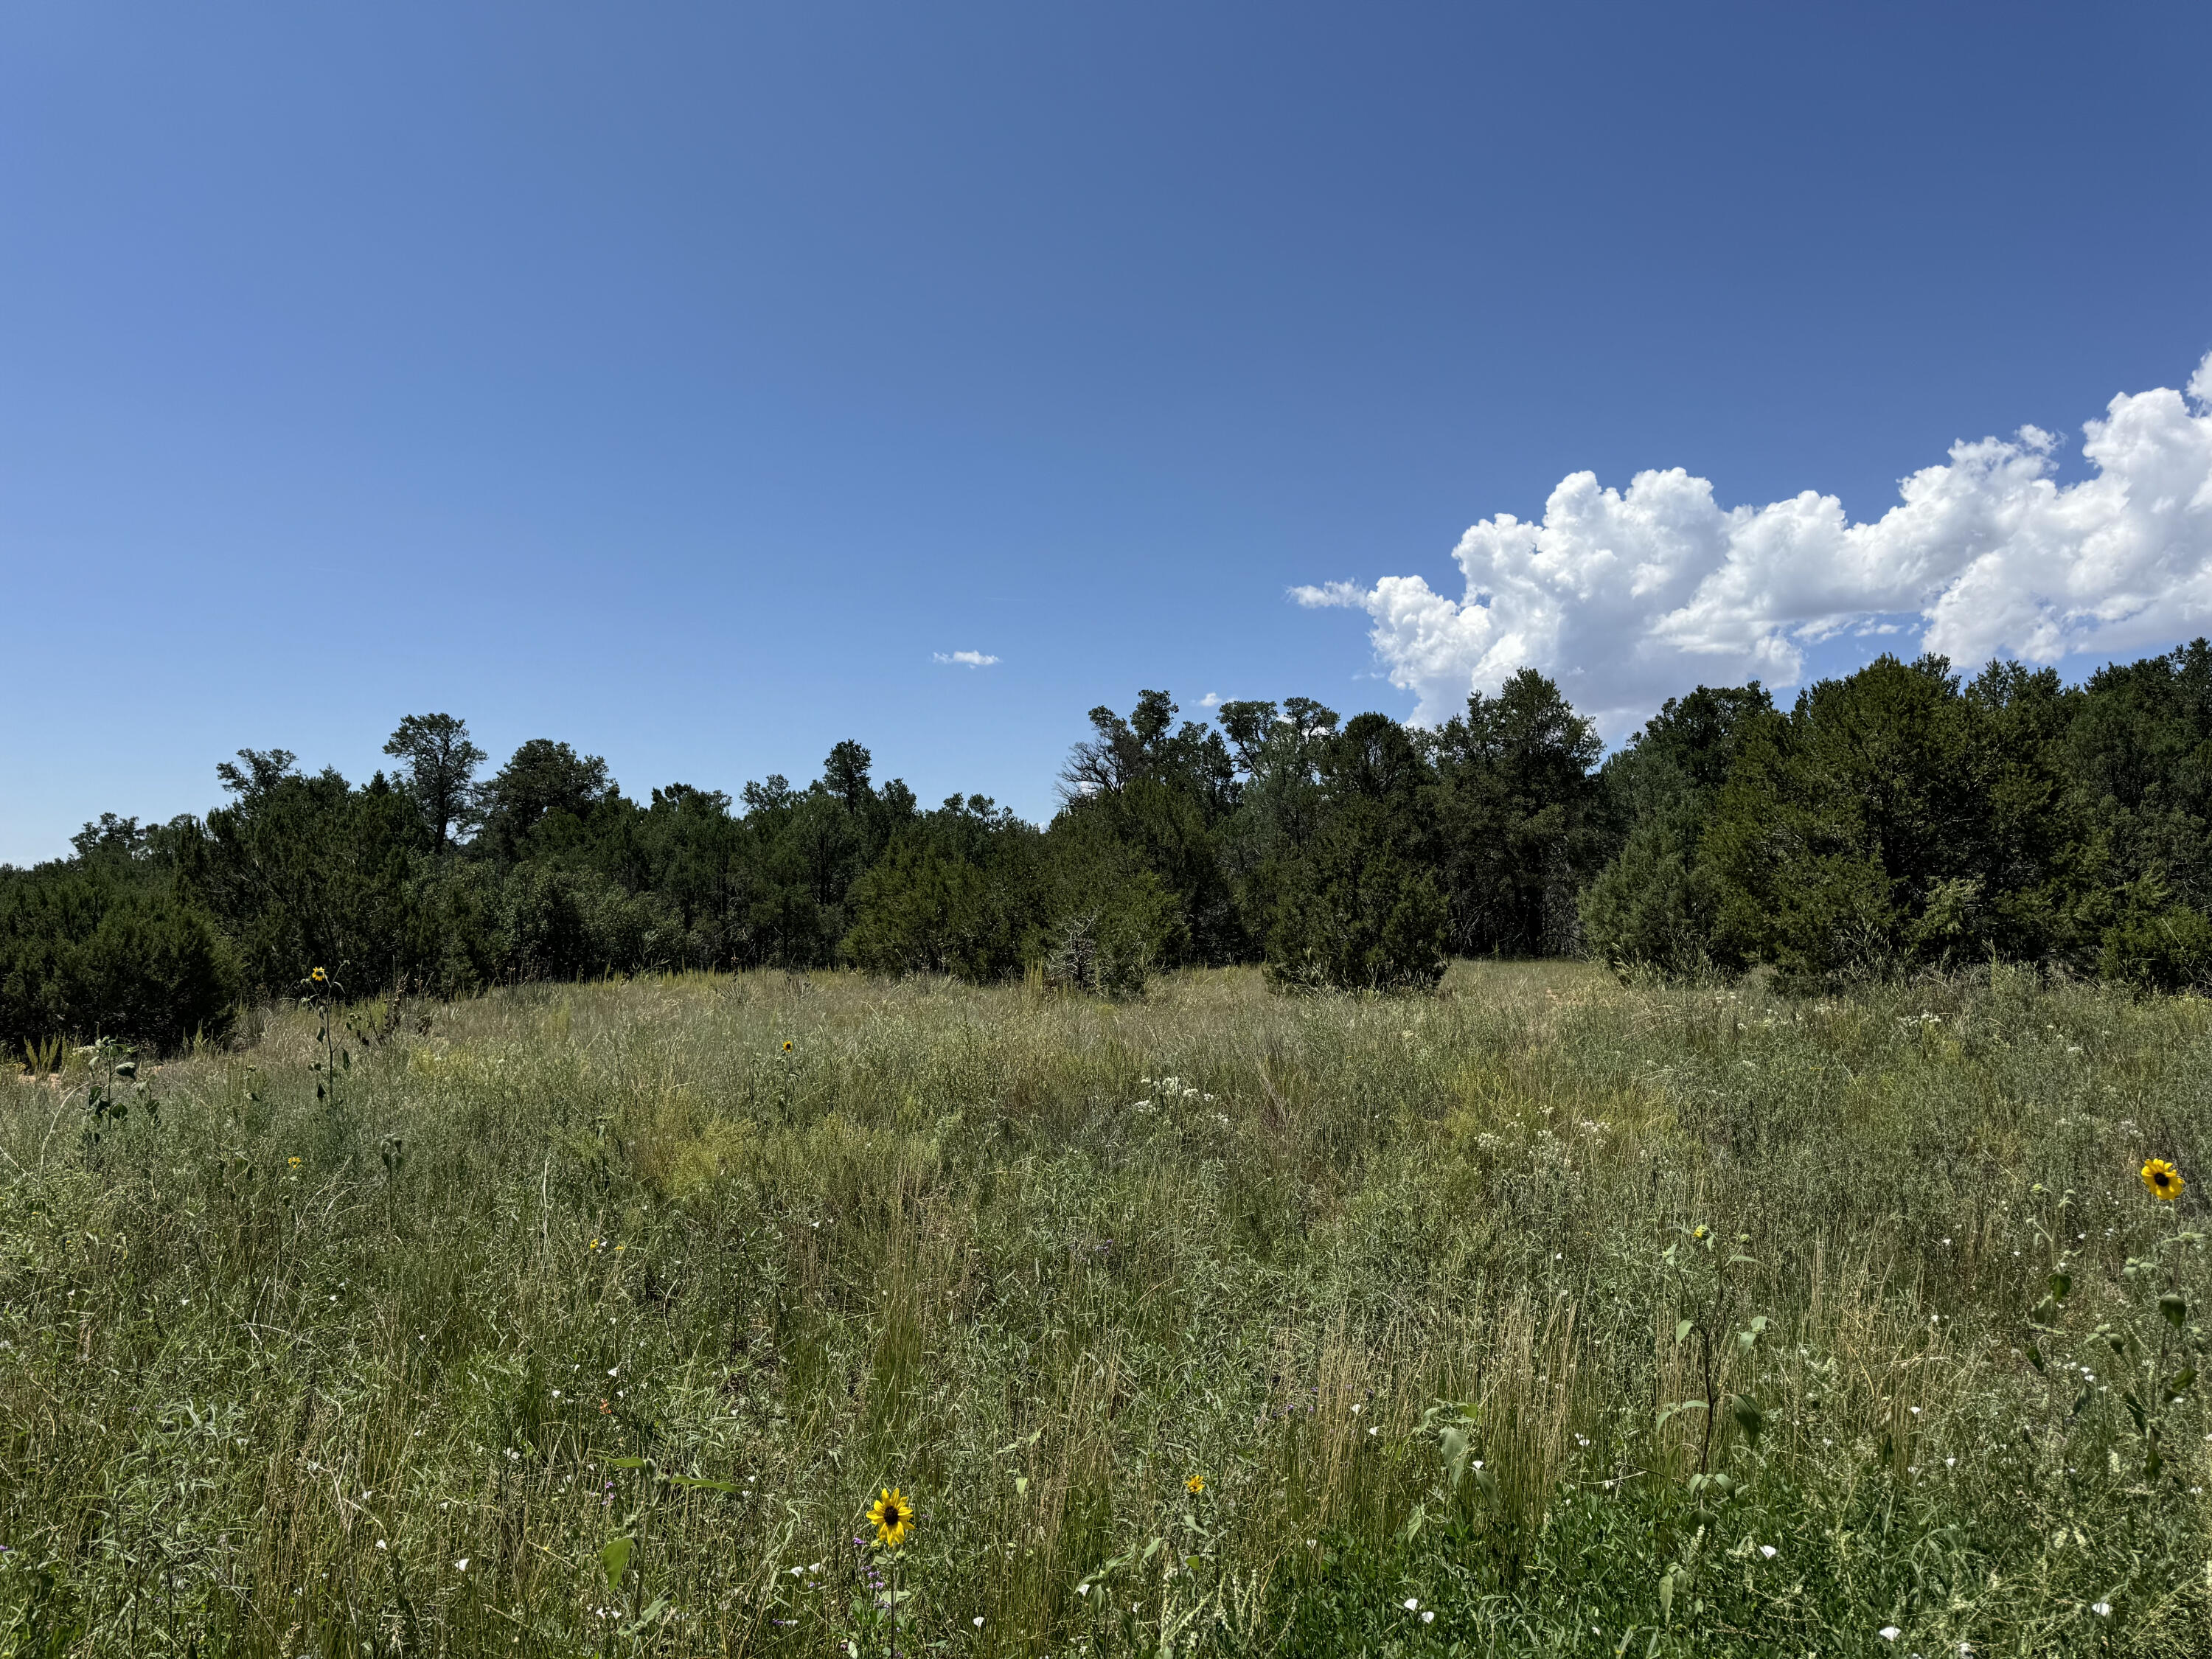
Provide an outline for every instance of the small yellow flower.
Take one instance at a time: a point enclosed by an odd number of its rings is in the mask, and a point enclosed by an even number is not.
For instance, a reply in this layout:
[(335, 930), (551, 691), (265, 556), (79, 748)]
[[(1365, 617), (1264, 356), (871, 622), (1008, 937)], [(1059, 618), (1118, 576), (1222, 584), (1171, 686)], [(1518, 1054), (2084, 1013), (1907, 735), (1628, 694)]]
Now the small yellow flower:
[(300, 1156), (292, 1156), (288, 1158), (288, 1166), (295, 1170), (301, 1167), (303, 1160)]
[(1184, 1484), (1187, 1492), (1194, 1496), (1202, 1495), (1206, 1489), (1206, 1482), (1202, 1476), (1194, 1475), (1186, 1480)]
[(895, 1547), (901, 1543), (914, 1523), (914, 1512), (910, 1504), (898, 1488), (882, 1489), (880, 1496), (867, 1511), (866, 1519), (876, 1528), (877, 1541), (887, 1547)]
[(604, 1241), (599, 1238), (593, 1238), (590, 1243), (587, 1249), (591, 1251), (597, 1251), (602, 1248)]
[(320, 985), (327, 982), (325, 969), (319, 966), (313, 969), (310, 977), (313, 982)]
[(619, 1243), (613, 1247), (615, 1252), (618, 1254), (623, 1252), (626, 1248), (626, 1244)]
[(1703, 1242), (1709, 1236), (1710, 1229), (1703, 1224), (1699, 1224), (1692, 1230), (1691, 1236), (1695, 1241)]
[(788, 1053), (793, 1051), (793, 1044), (790, 1040), (785, 1040), (782, 1044), (782, 1052)]
[(2147, 1189), (2154, 1198), (2164, 1201), (2172, 1201), (2178, 1198), (2185, 1187), (2185, 1180), (2172, 1164), (2163, 1159), (2154, 1158), (2147, 1162), (2142, 1168), (2140, 1177)]

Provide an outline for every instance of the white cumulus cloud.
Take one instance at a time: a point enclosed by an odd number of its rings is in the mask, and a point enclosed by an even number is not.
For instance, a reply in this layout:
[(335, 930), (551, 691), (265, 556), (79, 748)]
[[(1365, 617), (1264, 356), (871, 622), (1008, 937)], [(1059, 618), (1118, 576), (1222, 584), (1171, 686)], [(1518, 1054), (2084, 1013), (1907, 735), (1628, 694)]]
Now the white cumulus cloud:
[(974, 650), (960, 650), (948, 653), (941, 652), (933, 653), (933, 660), (938, 664), (959, 665), (977, 668), (995, 665), (1001, 661), (999, 656)]
[(2120, 394), (2083, 431), (2092, 477), (2063, 486), (2052, 477), (2058, 439), (2037, 428), (1954, 445), (1948, 459), (1901, 481), (1901, 501), (1873, 522), (1850, 523), (1838, 497), (1807, 493), (1760, 507), (1719, 506), (1710, 482), (1679, 468), (1638, 473), (1624, 492), (1580, 471), (1560, 481), (1537, 523), (1502, 513), (1470, 527), (1454, 552), (1467, 588), (1457, 600), (1412, 575), (1293, 589), (1299, 604), (1365, 611), (1378, 660), (1392, 684), (1419, 696), (1415, 720), (1435, 721), (1458, 711), (1470, 689), (1492, 690), (1522, 665), (1547, 672), (1609, 738), (1632, 729), (1664, 699), (1698, 683), (1796, 683), (1807, 646), (1843, 632), (1898, 635), (1883, 648), (1939, 651), (1969, 669), (1997, 654), (2045, 664), (2075, 653), (2159, 650), (2212, 626), (2212, 354), (2179, 390)]

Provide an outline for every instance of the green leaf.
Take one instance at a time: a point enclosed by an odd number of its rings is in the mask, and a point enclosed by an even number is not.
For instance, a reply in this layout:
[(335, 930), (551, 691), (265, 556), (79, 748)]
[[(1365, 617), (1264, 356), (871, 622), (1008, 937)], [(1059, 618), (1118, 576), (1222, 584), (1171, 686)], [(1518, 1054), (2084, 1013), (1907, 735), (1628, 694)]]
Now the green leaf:
[(1757, 1401), (1749, 1394), (1738, 1394), (1732, 1399), (1731, 1412), (1736, 1423), (1749, 1442), (1755, 1444), (1764, 1426), (1764, 1414)]
[(622, 1632), (626, 1637), (634, 1638), (642, 1634), (659, 1622), (670, 1606), (669, 1598), (665, 1595), (657, 1597)]
[(1693, 1328), (1693, 1321), (1686, 1318), (1679, 1321), (1675, 1330), (1675, 1340), (1678, 1345), (1684, 1341)]
[(2039, 1372), (2045, 1371), (2045, 1363), (2035, 1344), (2031, 1341), (2027, 1345), (2026, 1354), (2030, 1362)]
[(2059, 1302), (2063, 1302), (2070, 1291), (2070, 1276), (2062, 1271), (2051, 1274), (2047, 1281), (2050, 1293), (2052, 1298)]
[(2160, 1314), (2174, 1329), (2181, 1329), (2187, 1317), (2187, 1304), (2182, 1297), (2173, 1292), (2168, 1292), (2159, 1298), (2158, 1308)]
[(627, 1536), (617, 1536), (609, 1540), (603, 1547), (600, 1558), (611, 1589), (618, 1589), (635, 1546), (635, 1540)]
[(1671, 1612), (1674, 1591), (1674, 1570), (1671, 1567), (1659, 1577), (1657, 1589), (1662, 1622), (1671, 1623)]
[(1455, 1487), (1462, 1477), (1471, 1450), (1471, 1443), (1466, 1431), (1456, 1427), (1443, 1429), (1439, 1435), (1439, 1449), (1450, 1486)]
[(2196, 1370), (2192, 1367), (2185, 1367), (2166, 1382), (2166, 1389), (2170, 1398), (2179, 1399), (2192, 1388), (2197, 1377)]

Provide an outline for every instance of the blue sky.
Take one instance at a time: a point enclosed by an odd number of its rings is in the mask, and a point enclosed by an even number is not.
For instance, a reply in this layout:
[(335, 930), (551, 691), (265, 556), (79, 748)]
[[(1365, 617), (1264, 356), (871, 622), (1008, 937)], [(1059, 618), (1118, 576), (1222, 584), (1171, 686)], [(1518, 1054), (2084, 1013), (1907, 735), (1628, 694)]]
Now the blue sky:
[[(2183, 387), (2212, 344), (2212, 155), (2203, 106), (2212, 10), (2199, 4), (1427, 6), (498, 6), (118, 8), (28, 3), (0, 12), (0, 860), (49, 857), (101, 809), (158, 818), (216, 799), (213, 764), (240, 745), (281, 746), (364, 777), (400, 714), (458, 713), (495, 757), (540, 734), (605, 755), (626, 790), (813, 775), (832, 742), (855, 735), (927, 799), (972, 788), (1040, 817), (1086, 708), (1165, 685), (1179, 697), (1306, 695), (1406, 716), (1457, 690), (1495, 636), (1425, 657), (1403, 585), (1417, 576), (1449, 624), (1488, 623), (1454, 547), (1477, 521), (1541, 520), (1562, 479), (1681, 467), (1724, 507), (1833, 495), (1853, 525), (1876, 520), (1957, 441), (2051, 429), (2050, 480), (2096, 483), (2081, 431), (2115, 396)], [(1792, 649), (1815, 672), (1945, 626), (1908, 607), (1893, 635), (1804, 623), (1805, 597), (1772, 598), (1734, 645), (1720, 578), (1698, 589), (1698, 664)], [(2051, 634), (2068, 671), (2201, 631), (2187, 570), (2115, 623)], [(1574, 687), (1660, 624), (1572, 614), (1526, 653)], [(2142, 422), (2187, 447), (2203, 410), (2173, 390)], [(2199, 551), (2187, 516), (2151, 525), (2150, 562)], [(1944, 634), (2030, 652), (2023, 628)], [(1842, 557), (1814, 535), (1773, 558)], [(1954, 611), (1993, 616), (1961, 574)], [(1881, 610), (1879, 582), (1831, 607)], [(1626, 709), (1644, 690), (1589, 684)]]

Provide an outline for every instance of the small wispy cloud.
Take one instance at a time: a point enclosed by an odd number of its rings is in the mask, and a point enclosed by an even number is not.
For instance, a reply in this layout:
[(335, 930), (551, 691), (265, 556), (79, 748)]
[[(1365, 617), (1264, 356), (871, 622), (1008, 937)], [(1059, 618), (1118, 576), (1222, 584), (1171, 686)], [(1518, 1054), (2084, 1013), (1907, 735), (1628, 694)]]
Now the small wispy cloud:
[(937, 664), (965, 665), (973, 668), (980, 668), (998, 664), (1001, 660), (999, 656), (974, 650), (959, 650), (949, 653), (941, 652), (933, 653), (933, 659)]
[(1200, 706), (1208, 709), (1218, 708), (1223, 700), (1218, 693), (1210, 691), (1200, 700)]

